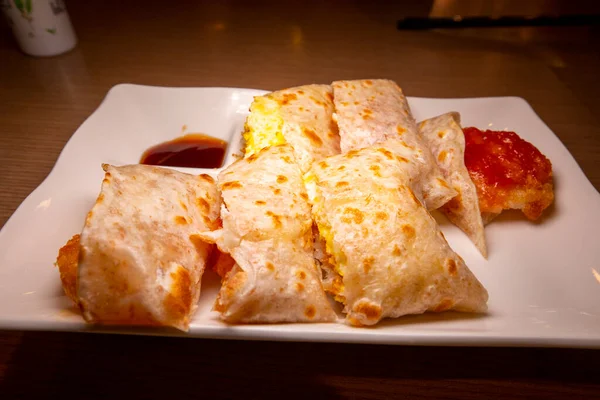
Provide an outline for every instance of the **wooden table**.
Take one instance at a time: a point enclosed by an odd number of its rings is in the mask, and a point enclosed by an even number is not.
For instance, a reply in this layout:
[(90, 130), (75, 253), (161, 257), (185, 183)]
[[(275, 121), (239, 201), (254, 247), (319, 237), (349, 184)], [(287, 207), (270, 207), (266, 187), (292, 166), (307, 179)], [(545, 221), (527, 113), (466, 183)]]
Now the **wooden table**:
[[(600, 188), (600, 155), (598, 57), (600, 38), (597, 28), (545, 28), (411, 32), (395, 30), (395, 20), (404, 14), (427, 15), (433, 5), (434, 13), (456, 12), (457, 1), (405, 3), (331, 2), (286, 3), (286, 8), (274, 2), (116, 1), (69, 1), (69, 10), (81, 43), (73, 52), (53, 58), (35, 59), (18, 52), (7, 28), (0, 36), (0, 227), (20, 203), (47, 176), (66, 141), (100, 103), (110, 87), (121, 82), (169, 86), (223, 86), (274, 89), (312, 82), (329, 82), (336, 79), (386, 77), (398, 81), (408, 95), (430, 97), (523, 96), (567, 146), (596, 188)], [(247, 397), (376, 398), (406, 397), (423, 398), (559, 398), (600, 398), (600, 352), (588, 350), (530, 349), (432, 348), (321, 344), (248, 342), (81, 334), (0, 332), (0, 398), (33, 397), (101, 398), (111, 396), (174, 398), (203, 395), (207, 398)]]

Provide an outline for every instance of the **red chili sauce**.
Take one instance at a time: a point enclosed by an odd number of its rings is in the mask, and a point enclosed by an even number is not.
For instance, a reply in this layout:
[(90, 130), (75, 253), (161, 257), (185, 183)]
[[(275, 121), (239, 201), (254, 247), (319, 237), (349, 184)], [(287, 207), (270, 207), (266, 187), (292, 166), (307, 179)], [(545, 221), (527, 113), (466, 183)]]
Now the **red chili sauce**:
[(550, 162), (535, 146), (519, 137), (515, 132), (503, 131), (493, 131), (489, 130), (483, 131), (473, 127), (463, 128), (466, 143), (465, 154), (465, 164), (471, 176), (486, 185), (498, 188), (508, 188), (531, 183), (531, 177), (540, 184), (546, 183), (551, 179), (552, 167)]

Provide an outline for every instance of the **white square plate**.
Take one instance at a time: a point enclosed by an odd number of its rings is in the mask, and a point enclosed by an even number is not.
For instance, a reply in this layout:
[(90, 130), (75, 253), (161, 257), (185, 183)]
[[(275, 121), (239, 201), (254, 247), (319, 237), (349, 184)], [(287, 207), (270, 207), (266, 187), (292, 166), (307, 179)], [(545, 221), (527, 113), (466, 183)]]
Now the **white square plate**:
[[(490, 292), (489, 314), (482, 316), (453, 313), (431, 314), (388, 320), (372, 328), (354, 328), (340, 324), (300, 324), (225, 326), (210, 309), (219, 286), (218, 278), (209, 271), (205, 274), (199, 308), (187, 335), (167, 329), (109, 329), (117, 332), (223, 338), (445, 345), (499, 345), (600, 347), (600, 196), (586, 178), (569, 152), (522, 98), (511, 97), (497, 98), (451, 99), (408, 98), (415, 117), (420, 120), (449, 111), (461, 112), (463, 126), (513, 130), (539, 148), (553, 163), (557, 201), (540, 223), (531, 223), (516, 214), (505, 213), (486, 228), (490, 259), (484, 260), (462, 232), (437, 216), (450, 243)], [(58, 271), (53, 265), (59, 248), (74, 234), (80, 232), (86, 213), (94, 203), (103, 175), (101, 164), (105, 162), (117, 165), (137, 163), (143, 151), (153, 145), (181, 135), (184, 124), (188, 133), (201, 132), (229, 141), (226, 164), (233, 162), (232, 154), (239, 150), (240, 134), (253, 96), (265, 93), (258, 90), (226, 88), (159, 88), (125, 84), (113, 87), (101, 105), (76, 132), (65, 147), (50, 175), (21, 205), (0, 232), (0, 328), (54, 330), (99, 331), (86, 325), (62, 292)], [(207, 172), (215, 177), (219, 170), (187, 169), (194, 173)]]

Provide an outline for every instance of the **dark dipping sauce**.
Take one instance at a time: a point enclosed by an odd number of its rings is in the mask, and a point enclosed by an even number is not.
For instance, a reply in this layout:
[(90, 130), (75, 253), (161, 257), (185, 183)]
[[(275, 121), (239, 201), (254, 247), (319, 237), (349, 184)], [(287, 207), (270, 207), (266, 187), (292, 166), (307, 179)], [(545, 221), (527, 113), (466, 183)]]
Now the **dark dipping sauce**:
[(146, 150), (141, 157), (140, 164), (160, 166), (185, 167), (202, 168), (217, 168), (222, 167), (227, 146), (227, 142), (207, 135), (194, 133), (185, 135), (177, 138), (154, 146)]

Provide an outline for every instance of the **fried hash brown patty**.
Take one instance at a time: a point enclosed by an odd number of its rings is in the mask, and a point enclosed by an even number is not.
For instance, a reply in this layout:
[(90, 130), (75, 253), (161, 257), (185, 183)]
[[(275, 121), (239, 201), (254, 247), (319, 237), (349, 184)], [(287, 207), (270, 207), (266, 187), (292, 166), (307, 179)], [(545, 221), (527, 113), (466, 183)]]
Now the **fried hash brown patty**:
[(56, 261), (56, 265), (59, 269), (62, 285), (66, 295), (75, 303), (77, 304), (76, 286), (77, 286), (77, 273), (80, 244), (80, 235), (76, 234), (62, 247), (61, 247)]
[(480, 209), (485, 219), (489, 220), (506, 209), (520, 209), (528, 219), (535, 220), (539, 218), (544, 210), (552, 203), (554, 198), (552, 176), (552, 164), (535, 146), (519, 137), (515, 132), (482, 130), (472, 127), (463, 129), (466, 141), (465, 158), (465, 163), (471, 178), (477, 189)]

